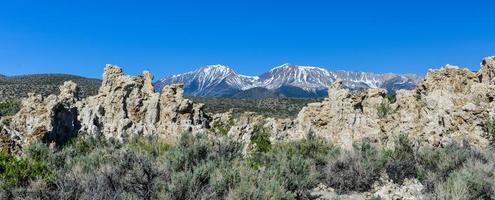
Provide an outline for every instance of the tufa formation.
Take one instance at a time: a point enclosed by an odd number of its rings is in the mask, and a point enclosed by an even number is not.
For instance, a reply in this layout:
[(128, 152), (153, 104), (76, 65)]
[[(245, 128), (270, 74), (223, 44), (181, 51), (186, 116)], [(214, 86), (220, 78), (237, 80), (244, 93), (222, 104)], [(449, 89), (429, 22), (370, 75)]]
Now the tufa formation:
[(371, 89), (357, 93), (344, 89), (342, 81), (337, 80), (328, 89), (329, 96), (321, 102), (309, 104), (301, 110), (296, 119), (280, 119), (268, 118), (252, 113), (244, 113), (237, 117), (231, 112), (209, 115), (204, 112), (202, 104), (196, 104), (183, 97), (183, 89), (181, 85), (169, 85), (164, 87), (161, 94), (154, 91), (152, 83), (153, 76), (146, 70), (141, 77), (124, 75), (121, 68), (108, 64), (104, 71), (102, 84), (97, 95), (81, 99), (76, 83), (66, 82), (60, 89), (60, 96), (52, 95), (47, 97), (31, 94), (23, 101), (22, 108), (13, 118), (9, 126), (4, 126), (0, 134), (0, 145), (13, 151), (17, 151), (33, 141), (39, 140), (60, 145), (79, 134), (98, 135), (115, 138), (122, 141), (137, 135), (151, 135), (173, 140), (183, 132), (212, 132), (225, 134), (236, 140), (246, 144), (245, 151), (252, 149), (251, 138), (261, 131), (269, 134), (269, 141), (276, 142), (300, 139), (311, 133), (341, 146), (346, 149), (352, 149), (353, 143), (365, 140), (376, 145), (393, 148), (393, 143), (399, 136), (404, 135), (418, 147), (425, 146), (434, 146), (441, 147), (451, 143), (465, 144), (481, 149), (488, 147), (495, 137), (489, 125), (495, 116), (495, 57), (488, 57), (482, 61), (480, 70), (476, 72), (449, 65), (437, 70), (430, 70), (414, 90), (397, 90), (396, 99), (388, 98), (385, 89)]

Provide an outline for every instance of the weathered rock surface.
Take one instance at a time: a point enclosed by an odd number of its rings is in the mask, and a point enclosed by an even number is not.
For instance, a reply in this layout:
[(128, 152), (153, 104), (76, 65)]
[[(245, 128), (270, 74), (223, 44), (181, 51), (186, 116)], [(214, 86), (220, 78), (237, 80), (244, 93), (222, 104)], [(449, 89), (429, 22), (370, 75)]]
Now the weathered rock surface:
[(393, 139), (401, 134), (406, 135), (419, 146), (427, 145), (442, 146), (451, 143), (467, 144), (479, 148), (487, 147), (494, 138), (486, 127), (486, 123), (494, 118), (495, 98), (495, 56), (483, 59), (480, 71), (476, 73), (450, 65), (438, 70), (430, 70), (424, 79), (415, 90), (408, 91), (404, 90), (397, 91), (397, 102), (389, 102), (384, 90), (373, 89), (357, 94), (352, 94), (340, 86), (341, 82), (337, 81), (329, 88), (329, 97), (322, 102), (310, 104), (302, 110), (295, 121), (295, 128), (291, 130), (293, 135), (302, 135), (311, 131), (346, 148), (350, 148), (353, 142), (367, 140), (378, 145), (391, 147)]
[(149, 72), (145, 71), (142, 76), (132, 76), (124, 75), (122, 69), (116, 66), (111, 65), (107, 65), (104, 72), (102, 85), (98, 94), (79, 102), (78, 106), (82, 113), (78, 116), (82, 126), (81, 131), (91, 134), (102, 134), (108, 137), (112, 137), (122, 139), (135, 135), (158, 135), (162, 137), (174, 137), (183, 132), (189, 131), (198, 131), (208, 127), (208, 118), (202, 110), (202, 105), (195, 105), (189, 100), (183, 98), (183, 90), (181, 85), (176, 85), (166, 86), (161, 94), (154, 92), (152, 81), (153, 77)]
[(361, 200), (365, 200), (375, 198), (379, 198), (385, 200), (415, 200), (428, 199), (424, 195), (424, 191), (425, 187), (416, 179), (405, 179), (401, 185), (394, 183), (388, 179), (389, 178), (385, 175), (378, 181), (374, 183), (374, 187), (370, 191), (361, 193), (339, 194), (332, 188), (328, 187), (323, 184), (319, 184), (317, 188), (313, 189), (312, 194), (320, 199), (330, 199)]
[(79, 98), (79, 91), (77, 85), (70, 81), (65, 83), (60, 88), (60, 95), (51, 95), (45, 98), (40, 95), (29, 94), (29, 97), (23, 100), (21, 109), (11, 120), (10, 127), (3, 130), (3, 135), (10, 137), (8, 149), (15, 151), (14, 148), (22, 146), (36, 140), (42, 140), (49, 143), (53, 142), (61, 144), (67, 141), (77, 133), (80, 127), (80, 123), (77, 119), (78, 114), (78, 110), (75, 105)]
[(383, 185), (375, 187), (375, 193), (371, 196), (378, 197), (384, 200), (417, 200), (426, 199), (423, 195), (424, 186), (416, 179), (406, 179), (402, 185), (396, 184), (390, 181), (386, 181)]
[(107, 137), (111, 137), (123, 140), (134, 135), (157, 135), (161, 137), (174, 137), (185, 131), (200, 131), (208, 128), (209, 117), (202, 111), (202, 105), (193, 104), (190, 100), (182, 98), (183, 90), (181, 85), (166, 86), (161, 94), (153, 92), (152, 76), (149, 72), (145, 71), (142, 76), (132, 76), (124, 75), (121, 68), (111, 65), (107, 65), (104, 72), (102, 84), (97, 95), (81, 100), (78, 95), (78, 88), (75, 83), (67, 82), (60, 88), (61, 92), (59, 96), (52, 95), (45, 98), (40, 95), (31, 94), (23, 102), (21, 110), (13, 117), (11, 125), (3, 131), (4, 135), (21, 135), (20, 143), (27, 144), (34, 140), (41, 139), (59, 144), (63, 143), (75, 135), (82, 132), (92, 135), (102, 134)]

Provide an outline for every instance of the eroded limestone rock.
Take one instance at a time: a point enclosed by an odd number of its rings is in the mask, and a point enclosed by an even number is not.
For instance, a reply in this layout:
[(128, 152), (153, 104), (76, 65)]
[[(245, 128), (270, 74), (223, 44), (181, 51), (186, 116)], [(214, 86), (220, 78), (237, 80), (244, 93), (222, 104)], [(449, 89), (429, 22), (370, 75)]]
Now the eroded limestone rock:
[(292, 133), (296, 135), (303, 135), (309, 132), (313, 132), (318, 136), (341, 145), (345, 148), (351, 148), (354, 141), (358, 141), (366, 139), (372, 142), (381, 144), (387, 142), (387, 137), (383, 134), (381, 120), (385, 120), (387, 113), (380, 114), (380, 112), (392, 112), (392, 108), (387, 107), (388, 111), (380, 111), (381, 107), (389, 105), (385, 90), (379, 89), (371, 89), (367, 91), (356, 94), (351, 94), (348, 90), (341, 87), (341, 81), (337, 80), (329, 89), (329, 97), (322, 102), (318, 103), (311, 103), (301, 111), (295, 120), (296, 128)]
[(300, 135), (306, 132), (312, 131), (321, 137), (341, 145), (345, 148), (351, 148), (353, 142), (364, 140), (383, 146), (392, 147), (393, 139), (402, 134), (407, 135), (412, 142), (419, 146), (427, 145), (438, 146), (443, 146), (451, 143), (468, 144), (477, 148), (486, 148), (493, 139), (486, 126), (487, 121), (492, 120), (494, 116), (495, 83), (493, 80), (495, 72), (495, 57), (490, 57), (483, 60), (480, 71), (476, 73), (450, 65), (438, 70), (430, 70), (423, 81), (419, 84), (415, 90), (408, 91), (402, 90), (397, 92), (397, 102), (389, 102), (385, 95), (385, 91), (377, 89), (371, 89), (365, 92), (353, 94), (340, 87), (341, 82), (337, 81), (329, 88), (329, 97), (322, 102), (310, 104), (301, 111), (295, 121), (296, 127), (291, 134)]
[[(105, 136), (123, 140), (136, 135), (157, 135), (161, 137), (174, 138), (183, 132), (200, 131), (208, 128), (209, 117), (202, 111), (203, 105), (199, 104), (194, 104), (189, 100), (183, 98), (183, 89), (181, 85), (173, 85), (164, 87), (162, 94), (155, 93), (152, 83), (153, 76), (146, 70), (142, 76), (132, 76), (124, 75), (121, 68), (111, 65), (107, 65), (104, 72), (102, 84), (97, 95), (80, 100), (77, 85), (72, 82), (66, 82), (60, 89), (60, 96), (52, 95), (45, 98), (40, 95), (31, 94), (23, 101), (21, 110), (12, 118), (11, 125), (2, 131), (2, 135), (15, 136), (19, 134), (20, 138), (17, 143), (23, 146), (40, 139), (46, 142), (54, 142), (58, 144), (62, 144), (79, 133), (85, 133), (91, 135), (97, 135), (101, 134)], [(17, 140), (9, 139), (10, 143)]]
[(198, 131), (208, 127), (208, 118), (202, 110), (202, 105), (193, 104), (190, 100), (183, 98), (183, 90), (182, 85), (177, 85), (165, 86), (161, 95), (154, 92), (152, 82), (153, 76), (146, 70), (142, 76), (132, 76), (124, 75), (122, 69), (116, 66), (111, 65), (107, 65), (104, 72), (102, 85), (97, 95), (88, 98), (80, 102), (79, 105), (81, 112), (79, 116), (82, 126), (81, 130), (90, 134), (102, 134), (108, 137), (123, 139), (133, 135), (158, 135), (162, 137), (175, 137), (184, 132)]
[(22, 107), (18, 113), (13, 117), (9, 127), (5, 127), (4, 133), (10, 136), (11, 139), (9, 143), (14, 146), (23, 146), (31, 143), (36, 140), (42, 140), (48, 143), (54, 142), (57, 144), (62, 144), (66, 142), (77, 133), (80, 127), (80, 123), (77, 119), (78, 109), (75, 105), (79, 98), (79, 90), (76, 84), (70, 81), (61, 86), (59, 96), (51, 95), (45, 98), (40, 95), (30, 94), (28, 98), (24, 99), (22, 103)]

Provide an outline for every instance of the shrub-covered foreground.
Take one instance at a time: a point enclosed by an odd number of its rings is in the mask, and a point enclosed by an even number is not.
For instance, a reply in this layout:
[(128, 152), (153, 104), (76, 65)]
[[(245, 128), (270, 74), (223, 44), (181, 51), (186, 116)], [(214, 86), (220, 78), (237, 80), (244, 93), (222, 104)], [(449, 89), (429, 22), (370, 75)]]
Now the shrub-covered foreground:
[(375, 181), (385, 174), (396, 183), (400, 183), (407, 178), (418, 178), (426, 187), (426, 191), (432, 198), (445, 199), (486, 199), (494, 196), (495, 186), (495, 177), (494, 154), (490, 152), (478, 152), (455, 145), (442, 148), (428, 148), (413, 150), (405, 138), (400, 138), (394, 151), (377, 149), (365, 143), (356, 146), (353, 151), (341, 150), (330, 144), (311, 136), (304, 140), (282, 144), (266, 144), (270, 146), (246, 156), (241, 155), (241, 145), (226, 138), (210, 139), (205, 135), (183, 134), (176, 144), (171, 145), (155, 138), (136, 138), (123, 144), (118, 142), (101, 138), (79, 137), (60, 149), (53, 149), (44, 144), (38, 143), (29, 147), (24, 157), (16, 158), (4, 152), (0, 153), (0, 199), (196, 199), (312, 199), (311, 190), (321, 183), (333, 188), (340, 194), (369, 191)]

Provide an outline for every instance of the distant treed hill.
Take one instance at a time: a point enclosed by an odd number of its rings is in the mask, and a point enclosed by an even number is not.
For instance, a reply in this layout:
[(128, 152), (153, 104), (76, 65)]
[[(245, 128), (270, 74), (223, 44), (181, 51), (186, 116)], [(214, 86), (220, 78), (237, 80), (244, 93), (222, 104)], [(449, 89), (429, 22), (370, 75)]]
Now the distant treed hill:
[(101, 84), (101, 80), (95, 79), (86, 78), (78, 76), (62, 74), (37, 74), (33, 75), (11, 76), (10, 77), (4, 76), (0, 76), (0, 101), (4, 101), (10, 99), (16, 99), (20, 98), (27, 97), (28, 93), (32, 92), (37, 94), (41, 94), (45, 96), (52, 94), (59, 94), (59, 86), (63, 84), (64, 82), (69, 80), (73, 81), (79, 85), (82, 97), (84, 97), (96, 94)]
[(206, 112), (213, 113), (218, 113), (230, 111), (228, 110), (233, 108), (234, 114), (237, 114), (249, 111), (250, 112), (255, 112), (262, 115), (269, 117), (280, 118), (292, 118), (296, 117), (300, 110), (309, 103), (321, 101), (323, 98), (291, 98), (281, 97), (277, 98), (255, 99), (238, 99), (232, 98), (210, 97), (187, 97), (195, 102), (200, 103), (204, 103), (206, 107)]

